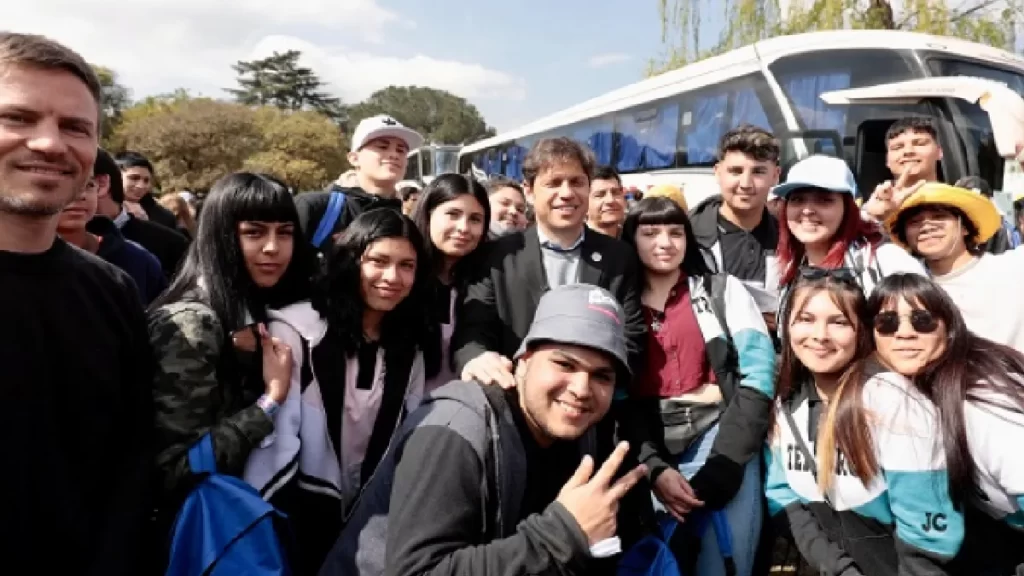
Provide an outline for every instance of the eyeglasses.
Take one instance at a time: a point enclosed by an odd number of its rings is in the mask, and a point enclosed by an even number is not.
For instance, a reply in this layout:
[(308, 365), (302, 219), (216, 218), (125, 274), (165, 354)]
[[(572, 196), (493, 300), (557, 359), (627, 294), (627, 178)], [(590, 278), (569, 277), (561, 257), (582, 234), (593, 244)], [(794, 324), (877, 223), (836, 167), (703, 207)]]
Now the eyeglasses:
[(799, 273), (800, 277), (806, 280), (819, 280), (825, 278), (829, 278), (838, 281), (853, 284), (859, 286), (858, 277), (854, 270), (847, 268), (839, 268), (831, 269), (809, 266), (800, 268)]
[(898, 331), (902, 319), (907, 317), (912, 327), (917, 333), (924, 334), (929, 334), (934, 332), (938, 327), (938, 319), (928, 310), (917, 309), (912, 311), (909, 315), (901, 315), (894, 311), (886, 311), (878, 313), (874, 320), (874, 330), (880, 334), (886, 336), (894, 334)]

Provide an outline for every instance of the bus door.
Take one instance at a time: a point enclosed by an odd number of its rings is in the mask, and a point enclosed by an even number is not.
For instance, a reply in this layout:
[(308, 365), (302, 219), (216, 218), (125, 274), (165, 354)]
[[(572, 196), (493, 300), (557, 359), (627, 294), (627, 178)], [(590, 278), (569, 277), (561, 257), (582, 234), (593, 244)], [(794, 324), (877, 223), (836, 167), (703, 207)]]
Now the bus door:
[[(981, 162), (985, 158), (1012, 158), (1016, 156), (1016, 144), (1024, 141), (1024, 98), (1001, 82), (980, 78), (939, 76), (822, 93), (820, 99), (829, 105), (909, 105), (932, 104), (935, 111), (935, 121), (944, 155), (944, 176), (947, 181), (969, 174), (983, 176), (996, 190), (1002, 186), (1004, 166), (990, 166), (991, 162)], [(856, 170), (862, 182), (876, 184), (886, 179), (884, 134), (893, 119), (864, 121), (858, 129)], [(973, 150), (973, 139), (964, 137), (968, 131), (980, 132), (985, 136), (978, 145), (991, 150)], [(968, 117), (962, 114), (950, 114), (950, 110), (961, 110), (971, 107), (979, 112)], [(944, 101), (956, 100), (956, 107), (945, 106)], [(861, 193), (867, 195), (874, 189), (872, 185)]]

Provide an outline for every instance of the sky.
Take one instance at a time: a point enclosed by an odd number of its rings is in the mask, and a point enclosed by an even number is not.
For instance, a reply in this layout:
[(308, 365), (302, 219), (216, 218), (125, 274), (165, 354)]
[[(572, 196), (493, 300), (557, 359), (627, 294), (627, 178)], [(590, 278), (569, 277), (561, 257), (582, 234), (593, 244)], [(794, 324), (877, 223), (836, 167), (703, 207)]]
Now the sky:
[(311, 67), (345, 103), (356, 103), (378, 89), (391, 85), (419, 85), (448, 90), (476, 105), (488, 123), (502, 132), (643, 78), (648, 61), (662, 52), (657, 0), (372, 0), (30, 0), (8, 2), (3, 11), (3, 29), (46, 35), (80, 52), (90, 62), (112, 68), (135, 99), (185, 88), (197, 95), (226, 98), (223, 89), (236, 85), (232, 63), (268, 56), (274, 52), (295, 49), (303, 53), (303, 64)]

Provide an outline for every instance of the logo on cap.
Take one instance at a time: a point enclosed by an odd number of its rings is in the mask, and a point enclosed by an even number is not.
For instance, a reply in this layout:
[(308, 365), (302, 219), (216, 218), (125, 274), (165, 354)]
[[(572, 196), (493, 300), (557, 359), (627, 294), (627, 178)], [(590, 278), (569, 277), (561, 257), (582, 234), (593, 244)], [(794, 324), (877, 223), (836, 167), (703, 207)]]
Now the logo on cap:
[(381, 120), (382, 124), (390, 126), (394, 126), (398, 124), (398, 122), (394, 119), (390, 117), (386, 117)]
[(590, 290), (588, 297), (589, 304), (607, 305), (617, 309), (617, 301), (600, 290)]

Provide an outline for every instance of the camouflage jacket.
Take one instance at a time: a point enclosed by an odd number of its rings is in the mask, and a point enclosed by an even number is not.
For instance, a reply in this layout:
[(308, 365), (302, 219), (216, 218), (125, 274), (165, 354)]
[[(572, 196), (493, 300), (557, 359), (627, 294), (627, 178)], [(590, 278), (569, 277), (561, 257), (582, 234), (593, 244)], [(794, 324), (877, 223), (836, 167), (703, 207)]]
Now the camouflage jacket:
[(235, 354), (234, 348), (225, 346), (227, 340), (220, 322), (211, 308), (201, 302), (181, 301), (161, 307), (150, 313), (148, 326), (150, 339), (157, 361), (154, 395), (157, 458), (156, 462), (165, 498), (188, 488), (188, 480), (192, 478), (187, 455), (189, 448), (207, 432), (212, 434), (218, 472), (240, 476), (251, 451), (273, 432), (273, 422), (251, 399), (243, 398), (238, 387), (224, 381), (222, 353)]

